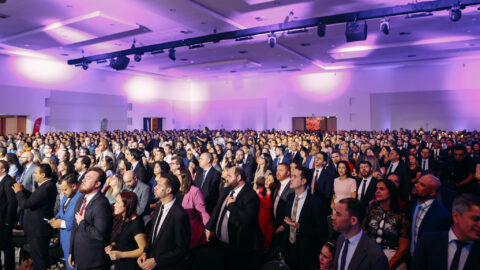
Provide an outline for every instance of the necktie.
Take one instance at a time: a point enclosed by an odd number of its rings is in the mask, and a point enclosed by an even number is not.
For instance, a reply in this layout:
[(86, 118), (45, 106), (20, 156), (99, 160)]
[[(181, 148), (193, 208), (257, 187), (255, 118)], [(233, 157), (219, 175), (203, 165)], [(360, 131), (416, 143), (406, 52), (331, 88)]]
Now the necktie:
[(313, 180), (313, 187), (311, 191), (312, 196), (314, 194), (317, 187), (319, 174), (320, 170), (317, 169)]
[(459, 263), (462, 250), (468, 243), (464, 241), (456, 240), (455, 239), (456, 249), (450, 268), (450, 270), (458, 270), (459, 268)]
[(202, 179), (201, 185), (200, 188), (203, 188), (204, 183), (206, 178), (207, 170), (203, 170)]
[(152, 238), (151, 241), (153, 244), (153, 242), (156, 237), (158, 233), (158, 229), (161, 218), (163, 214), (163, 203), (160, 207), (159, 213), (155, 222), (154, 230), (152, 234)]
[[(297, 210), (299, 199), (300, 199), (298, 195), (296, 195), (294, 204), (292, 210), (291, 216), (291, 220), (294, 222), (296, 222)], [(291, 244), (295, 243), (296, 237), (295, 232), (295, 228), (292, 226), (290, 226), (290, 229), (289, 240)]]
[(281, 193), (280, 195), (281, 184), (278, 184), (277, 188), (275, 189), (274, 196), (274, 200), (273, 213), (275, 219), (276, 217), (276, 213), (277, 207), (280, 199)]
[(415, 222), (413, 223), (415, 227), (414, 228), (414, 240), (413, 242), (415, 246), (417, 242), (417, 240), (419, 227), (421, 222), (420, 216), (422, 215), (423, 211), (423, 207), (419, 204), (418, 203), (417, 210), (418, 208), (417, 213), (415, 217), (414, 216)]
[(80, 215), (83, 215), (85, 208), (87, 200), (85, 196), (83, 202), (80, 212)]
[[(228, 223), (224, 221), (226, 214), (227, 210), (227, 206), (226, 203), (229, 198), (229, 197), (233, 197), (234, 193), (233, 189), (226, 198), (223, 205), (222, 210), (220, 217), (219, 222), (217, 226), (217, 238), (220, 239), (221, 239), (222, 231), (223, 230), (222, 228), (223, 226), (227, 226), (228, 224)], [(225, 222), (225, 225), (224, 224)]]
[(349, 240), (347, 239), (345, 239), (343, 252), (341, 257), (340, 270), (345, 270), (346, 268), (346, 259), (348, 251)]
[(388, 170), (387, 175), (392, 172), (393, 167), (393, 163), (392, 162)]
[(362, 184), (363, 184), (361, 191), (361, 192), (360, 196), (361, 195), (359, 199), (363, 199), (365, 194), (366, 188), (367, 182), (366, 184), (367, 180), (368, 179), (364, 179)]
[(25, 167), (22, 173), (20, 178), (20, 182), (23, 183), (23, 180), (25, 173), (26, 175), (27, 167)]

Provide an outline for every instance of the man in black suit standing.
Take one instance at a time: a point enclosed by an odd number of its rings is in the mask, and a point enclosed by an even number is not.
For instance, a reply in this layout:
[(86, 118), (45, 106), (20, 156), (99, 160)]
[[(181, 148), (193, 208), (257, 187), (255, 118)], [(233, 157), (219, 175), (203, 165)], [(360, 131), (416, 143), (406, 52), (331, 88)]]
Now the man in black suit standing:
[(242, 167), (244, 169), (246, 176), (246, 183), (250, 184), (253, 180), (253, 159), (248, 157), (248, 151), (246, 154), (243, 149), (238, 149), (235, 153), (235, 162), (236, 166)]
[(336, 207), (335, 212), (332, 217), (332, 224), (334, 229), (342, 234), (338, 238), (334, 260), (334, 269), (343, 270), (389, 270), (388, 260), (383, 251), (376, 243), (363, 232), (362, 227), (363, 220), (365, 216), (365, 209), (363, 204), (359, 201), (353, 198), (347, 198), (339, 201)]
[(409, 214), (409, 217), (412, 222), (411, 225), (411, 242), (410, 251), (413, 256), (418, 241), (425, 232), (437, 232), (447, 230), (452, 225), (451, 215), (446, 208), (435, 199), (441, 186), (440, 180), (431, 174), (426, 175), (422, 176), (414, 186), (412, 192), (412, 196), (416, 198), (417, 202), (411, 210)]
[(246, 181), (246, 176), (244, 168), (238, 167), (232, 167), (228, 170), (226, 181), (227, 187), (222, 190), (219, 200), (206, 226), (206, 231), (207, 241), (213, 241), (213, 244), (222, 255), (223, 265), (222, 269), (258, 269), (257, 255), (263, 245), (262, 240), (262, 236), (258, 221), (260, 202), (258, 195)]
[(407, 171), (407, 167), (403, 161), (401, 160), (400, 151), (399, 149), (395, 148), (390, 151), (389, 156), (389, 163), (388, 161), (385, 167), (386, 169), (385, 177), (391, 173), (394, 173), (398, 175), (400, 179), (399, 191), (401, 195), (408, 194), (409, 192), (409, 180), (406, 175)]
[(420, 167), (422, 170), (422, 172), (430, 172), (437, 173), (438, 170), (437, 163), (431, 156), (431, 150), (426, 147), (422, 147), (420, 151), (420, 160), (419, 158)]
[(15, 182), (7, 173), (9, 168), (8, 162), (0, 159), (0, 240), (0, 251), (3, 251), (6, 270), (13, 270), (15, 267), (15, 263), (14, 246), (12, 240), (12, 229), (17, 220), (16, 218), (17, 210), (17, 201), (12, 187)]
[(82, 182), (88, 169), (90, 166), (91, 161), (89, 157), (87, 156), (81, 156), (75, 161), (74, 166), (74, 168), (77, 173), (77, 179), (78, 185), (81, 185)]
[(311, 183), (309, 191), (313, 195), (317, 196), (323, 201), (327, 202), (326, 207), (328, 208), (330, 202), (333, 194), (333, 181), (334, 179), (332, 175), (329, 170), (325, 169), (327, 162), (328, 155), (323, 152), (318, 152), (315, 157), (315, 168), (312, 173), (312, 180), (308, 182)]
[(467, 194), (463, 194), (456, 197), (453, 204), (453, 211), (452, 215), (453, 221), (453, 225), (449, 231), (430, 233), (425, 233), (420, 240), (414, 254), (412, 266), (414, 270), (433, 270), (439, 269), (462, 270), (471, 270), (478, 269), (480, 265), (480, 198), (476, 196)]
[(162, 203), (157, 205), (152, 222), (152, 229), (148, 237), (147, 245), (144, 252), (137, 260), (138, 265), (143, 269), (164, 269), (179, 270), (188, 269), (187, 260), (189, 252), (190, 242), (190, 224), (188, 215), (179, 202), (176, 201), (175, 196), (180, 187), (180, 183), (177, 177), (172, 174), (167, 174), (159, 179), (154, 190), (155, 196)]
[(199, 159), (199, 167), (202, 169), (197, 172), (195, 179), (195, 185), (201, 189), (203, 195), (205, 200), (206, 208), (207, 212), (211, 215), (218, 200), (219, 192), (219, 187), (221, 180), (221, 174), (216, 170), (212, 167), (212, 163), (213, 159), (211, 154), (207, 152), (202, 153)]
[(321, 236), (326, 236), (328, 230), (327, 223), (327, 215), (322, 204), (321, 199), (309, 193), (307, 189), (307, 184), (310, 177), (310, 172), (308, 168), (298, 167), (292, 173), (290, 188), (296, 191), (287, 200), (287, 206), (286, 208), (283, 227), (285, 231), (283, 242), (282, 254), (288, 266), (292, 269), (312, 269), (318, 261), (318, 256), (321, 246), (320, 244)]
[(140, 181), (144, 183), (148, 183), (146, 170), (142, 162), (141, 152), (137, 149), (135, 148), (131, 148), (127, 150), (125, 155), (128, 162), (129, 161), (132, 165), (132, 169), (134, 173)]
[(48, 254), (49, 242), (53, 232), (51, 227), (45, 219), (51, 219), (54, 215), (53, 211), (56, 199), (57, 189), (55, 184), (52, 179), (53, 175), (51, 168), (48, 164), (40, 164), (35, 168), (34, 177), (38, 186), (32, 194), (24, 190), (23, 187), (18, 181), (12, 187), (16, 195), (17, 200), (20, 206), (24, 211), (23, 222), (24, 231), (30, 247), (30, 252), (34, 265), (34, 269), (46, 269), (50, 266)]
[(376, 191), (376, 187), (378, 180), (372, 176), (371, 165), (369, 161), (364, 160), (359, 162), (359, 175), (360, 177), (356, 179), (357, 183), (357, 198), (363, 203), (366, 208), (372, 199)]
[(79, 190), (83, 195), (79, 197), (74, 208), (75, 216), (71, 232), (69, 262), (72, 268), (85, 269), (107, 269), (107, 256), (104, 250), (110, 239), (110, 231), (112, 227), (112, 209), (107, 199), (100, 191), (106, 180), (106, 175), (104, 171), (97, 167), (89, 168), (86, 173)]
[(273, 193), (272, 201), (273, 205), (272, 208), (274, 221), (273, 222), (273, 228), (274, 234), (272, 238), (271, 247), (271, 253), (275, 255), (280, 251), (284, 233), (284, 228), (279, 228), (283, 225), (286, 211), (287, 198), (294, 193), (294, 190), (290, 188), (290, 165), (286, 163), (281, 163), (277, 166), (276, 177), (278, 182)]

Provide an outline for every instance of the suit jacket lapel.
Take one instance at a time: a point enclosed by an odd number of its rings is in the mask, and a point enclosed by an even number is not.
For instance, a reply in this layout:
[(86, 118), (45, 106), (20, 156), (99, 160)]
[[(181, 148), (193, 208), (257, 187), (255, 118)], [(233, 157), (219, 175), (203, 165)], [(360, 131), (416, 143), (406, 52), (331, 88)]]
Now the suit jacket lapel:
[(360, 264), (364, 259), (367, 255), (367, 248), (365, 244), (367, 235), (364, 233), (362, 233), (362, 236), (351, 259), (349, 266), (348, 265), (348, 270), (352, 270), (357, 269)]
[[(155, 246), (158, 241), (158, 240), (165, 231), (166, 225), (167, 227), (169, 223), (172, 215), (175, 210), (176, 204), (177, 204), (175, 201), (174, 204), (172, 206), (169, 210), (166, 217), (165, 218), (163, 223), (159, 229), (159, 231), (154, 240), (153, 245)], [(159, 225), (160, 227), (160, 224)]]
[(340, 235), (338, 239), (337, 246), (335, 253), (334, 260), (334, 269), (338, 269), (339, 265), (338, 266), (339, 255), (340, 253), (345, 239), (343, 235)]
[(464, 269), (468, 270), (471, 269), (477, 269), (479, 261), (480, 261), (479, 257), (480, 253), (480, 242), (474, 242), (474, 243), (471, 249), (464, 266)]

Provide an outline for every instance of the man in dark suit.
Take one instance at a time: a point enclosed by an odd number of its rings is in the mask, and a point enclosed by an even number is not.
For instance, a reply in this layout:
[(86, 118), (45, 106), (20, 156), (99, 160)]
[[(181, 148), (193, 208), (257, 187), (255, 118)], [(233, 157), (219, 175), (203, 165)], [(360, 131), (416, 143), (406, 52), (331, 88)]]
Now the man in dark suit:
[(435, 270), (439, 269), (462, 270), (471, 270), (478, 269), (480, 265), (480, 198), (475, 195), (464, 194), (459, 196), (454, 200), (452, 217), (453, 219), (453, 225), (449, 231), (429, 233), (425, 233), (420, 240), (414, 254), (412, 264), (414, 270)]
[(333, 194), (333, 181), (334, 179), (332, 175), (329, 170), (325, 169), (327, 162), (328, 155), (324, 152), (320, 152), (316, 154), (315, 161), (315, 168), (312, 172), (312, 178), (309, 182), (310, 186), (309, 190), (312, 195), (314, 195), (326, 203), (327, 209), (329, 205)]
[(195, 185), (201, 189), (203, 195), (205, 200), (206, 208), (207, 212), (211, 215), (218, 200), (219, 192), (219, 187), (221, 180), (221, 174), (216, 170), (212, 167), (212, 163), (213, 159), (211, 154), (207, 152), (202, 153), (199, 159), (199, 167), (202, 169), (197, 172), (195, 179)]
[(364, 159), (364, 155), (361, 153), (359, 148), (358, 145), (354, 144), (352, 147), (351, 151), (348, 156), (348, 161), (353, 165), (355, 169), (358, 169), (359, 162)]
[[(125, 159), (125, 155), (121, 150), (123, 146), (121, 142), (113, 141), (113, 147), (115, 159), (115, 167), (118, 167), (119, 161), (123, 159)], [(149, 149), (150, 151), (153, 149)]]
[(332, 217), (332, 221), (333, 229), (341, 233), (338, 238), (334, 260), (334, 269), (343, 270), (389, 270), (388, 260), (383, 251), (376, 243), (363, 232), (362, 227), (363, 220), (365, 216), (365, 209), (363, 204), (359, 201), (353, 198), (347, 198), (339, 201), (336, 207), (335, 212)]
[(148, 183), (147, 176), (147, 172), (142, 162), (141, 152), (137, 149), (135, 148), (131, 148), (126, 151), (126, 158), (132, 165), (132, 169), (134, 173), (139, 180), (144, 183)]
[(189, 252), (190, 242), (190, 224), (187, 212), (182, 207), (180, 203), (176, 201), (175, 196), (180, 187), (180, 183), (177, 177), (172, 174), (167, 174), (159, 179), (154, 190), (156, 199), (160, 199), (161, 203), (157, 205), (152, 223), (152, 229), (147, 240), (147, 245), (143, 254), (138, 258), (137, 262), (142, 269), (156, 269), (177, 270), (188, 269), (187, 260)]
[(14, 246), (12, 240), (12, 229), (17, 220), (16, 218), (17, 210), (17, 201), (12, 187), (15, 182), (8, 174), (9, 164), (5, 161), (0, 159), (0, 240), (0, 251), (3, 251), (6, 270), (13, 270), (15, 267), (15, 263)]
[(364, 160), (359, 162), (359, 175), (360, 177), (356, 179), (357, 183), (357, 198), (363, 203), (366, 208), (372, 199), (376, 191), (376, 186), (378, 181), (379, 180), (373, 177), (371, 169), (371, 165), (369, 161)]
[(401, 160), (400, 151), (399, 149), (395, 148), (390, 151), (389, 156), (389, 163), (388, 161), (385, 167), (386, 169), (385, 177), (386, 176), (391, 173), (394, 173), (398, 175), (400, 179), (400, 182), (399, 191), (401, 195), (409, 193), (409, 179), (407, 179), (407, 167), (403, 161)]
[(273, 193), (272, 201), (273, 205), (272, 208), (274, 221), (273, 222), (273, 228), (274, 234), (272, 238), (271, 247), (271, 253), (276, 255), (280, 251), (281, 245), (283, 239), (284, 229), (279, 229), (282, 224), (283, 226), (286, 210), (287, 198), (294, 193), (294, 190), (290, 188), (290, 165), (285, 163), (280, 163), (277, 167), (276, 177), (278, 182)]
[(20, 158), (21, 165), (23, 166), (23, 172), (20, 178), (20, 183), (23, 185), (24, 189), (28, 190), (29, 192), (33, 192), (35, 189), (35, 180), (33, 176), (34, 170), (36, 166), (37, 165), (33, 162), (34, 156), (32, 152), (23, 152)]
[(411, 241), (410, 251), (413, 256), (418, 241), (425, 232), (437, 232), (447, 230), (452, 225), (451, 215), (445, 207), (438, 202), (435, 198), (441, 186), (440, 180), (431, 174), (426, 175), (422, 176), (414, 186), (412, 192), (412, 196), (416, 198), (417, 202), (409, 213), (410, 220), (412, 220), (411, 226)]
[(89, 157), (87, 156), (80, 156), (76, 161), (74, 165), (74, 168), (77, 173), (77, 179), (78, 185), (81, 185), (82, 182), (89, 167), (90, 167), (91, 161)]
[(17, 200), (20, 206), (24, 211), (23, 222), (23, 228), (29, 244), (31, 257), (34, 264), (34, 269), (46, 269), (50, 266), (48, 254), (49, 242), (53, 232), (51, 227), (45, 219), (51, 219), (54, 215), (53, 211), (56, 199), (57, 189), (55, 184), (52, 179), (53, 175), (51, 168), (48, 164), (38, 164), (34, 172), (34, 177), (38, 187), (32, 194), (24, 190), (21, 184), (17, 181), (12, 187), (16, 195)]
[(432, 172), (436, 173), (438, 171), (437, 162), (431, 156), (431, 150), (426, 147), (422, 147), (420, 151), (420, 157), (419, 161), (420, 167), (422, 170), (422, 172)]
[(307, 189), (307, 185), (310, 174), (309, 168), (299, 167), (292, 172), (290, 187), (296, 192), (288, 197), (283, 226), (285, 232), (282, 247), (282, 255), (285, 259), (286, 263), (293, 269), (312, 269), (318, 261), (318, 256), (321, 247), (320, 242), (320, 236), (326, 236), (328, 230), (327, 225), (327, 216), (322, 203), (319, 198), (309, 193)]
[(285, 147), (281, 145), (280, 145), (275, 148), (275, 152), (276, 156), (273, 161), (273, 173), (276, 173), (276, 170), (279, 164), (283, 163), (290, 164), (290, 159), (284, 154), (285, 152)]
[(74, 209), (75, 215), (75, 220), (73, 223), (71, 234), (69, 261), (70, 267), (81, 269), (107, 269), (107, 256), (104, 249), (108, 244), (110, 239), (110, 233), (112, 226), (112, 209), (108, 200), (100, 191), (106, 180), (106, 175), (104, 171), (97, 167), (93, 167), (86, 172), (85, 177), (80, 186), (79, 190), (83, 195), (78, 199)]
[[(253, 165), (254, 162), (252, 158), (249, 158), (248, 153), (246, 155), (244, 151), (245, 150), (239, 149), (235, 152), (235, 160), (236, 166), (242, 167), (244, 170), (246, 174), (246, 181), (249, 185), (253, 180), (253, 173), (254, 167), (253, 169), (254, 163)], [(244, 156), (247, 155), (247, 157)]]
[(262, 236), (258, 221), (260, 202), (258, 195), (246, 181), (246, 176), (244, 168), (238, 167), (232, 167), (228, 170), (226, 181), (227, 187), (222, 190), (219, 200), (206, 226), (206, 231), (207, 241), (213, 241), (213, 245), (216, 246), (216, 250), (222, 254), (223, 264), (222, 269), (254, 269), (258, 268), (257, 256), (263, 245), (262, 240)]
[(325, 168), (330, 171), (331, 175), (335, 178), (339, 176), (337, 169), (338, 163), (339, 163), (341, 159), (340, 152), (337, 150), (336, 150), (331, 153), (331, 162), (328, 162)]

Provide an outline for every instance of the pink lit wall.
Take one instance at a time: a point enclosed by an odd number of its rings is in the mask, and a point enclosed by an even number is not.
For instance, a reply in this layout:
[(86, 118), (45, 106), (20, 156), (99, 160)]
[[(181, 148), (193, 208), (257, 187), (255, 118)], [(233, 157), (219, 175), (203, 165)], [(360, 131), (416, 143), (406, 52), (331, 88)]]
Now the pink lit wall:
[[(272, 128), (290, 130), (292, 126), (292, 117), (311, 116), (337, 116), (339, 129), (358, 129), (413, 128), (478, 129), (480, 119), (477, 108), (480, 103), (480, 82), (477, 75), (480, 65), (474, 62), (423, 63), (415, 67), (404, 66), (374, 67), (366, 69), (304, 74), (298, 73), (274, 73), (205, 80), (177, 80), (142, 75), (127, 71), (118, 72), (91, 68), (86, 71), (68, 66), (63, 63), (24, 60), (24, 58), (0, 56), (0, 66), (5, 67), (0, 75), (0, 114), (28, 115), (27, 132), (31, 131), (32, 122), (38, 117), (49, 116), (49, 121), (42, 131), (71, 130), (78, 131), (98, 129), (103, 118), (111, 120), (111, 129), (142, 129), (144, 117), (164, 117), (164, 129), (199, 128), (206, 126), (213, 128), (240, 129), (250, 128), (260, 130)], [(53, 103), (47, 106), (46, 99)]]

